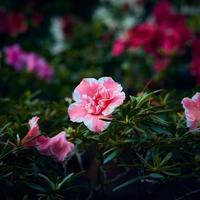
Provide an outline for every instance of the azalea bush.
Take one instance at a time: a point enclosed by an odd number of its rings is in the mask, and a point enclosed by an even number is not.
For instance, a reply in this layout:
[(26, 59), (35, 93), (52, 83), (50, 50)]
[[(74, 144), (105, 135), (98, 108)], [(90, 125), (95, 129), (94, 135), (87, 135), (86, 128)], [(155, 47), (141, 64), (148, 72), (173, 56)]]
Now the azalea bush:
[[(26, 94), (17, 102), (8, 98), (1, 100), (1, 185), (1, 193), (7, 198), (45, 198), (49, 199), (76, 198), (88, 198), (94, 196), (102, 197), (107, 194), (109, 187), (115, 193), (134, 183), (158, 185), (165, 183), (170, 184), (176, 181), (182, 181), (187, 188), (187, 181), (191, 180), (198, 185), (199, 167), (199, 135), (198, 126), (199, 114), (197, 110), (199, 105), (199, 92), (192, 98), (183, 98), (181, 107), (181, 100), (177, 99), (174, 105), (174, 96), (161, 91), (149, 92), (144, 92), (131, 96), (123, 103), (124, 97), (121, 86), (109, 78), (83, 80), (73, 93), (73, 99), (78, 102), (73, 103), (68, 99), (57, 102), (40, 101), (37, 97)], [(171, 191), (177, 198), (194, 191), (196, 187), (189, 192), (183, 189)], [(154, 192), (144, 187), (150, 195), (155, 196)], [(70, 121), (85, 123), (79, 125)], [(118, 87), (119, 93), (112, 88)], [(9, 196), (6, 191), (12, 191)], [(115, 95), (121, 95), (119, 99)], [(40, 116), (40, 120), (36, 115)]]
[(81, 0), (77, 5), (72, 1), (40, 2), (36, 0), (26, 1), (21, 5), (13, 0), (0, 3), (0, 77), (0, 193), (2, 198), (7, 200), (14, 199), (82, 199), (168, 199), (198, 199), (200, 192), (200, 140), (199, 133), (200, 111), (199, 74), (199, 60), (200, 44), (198, 22), (199, 16), (198, 3), (185, 1), (123, 0), (118, 1), (110, 0), (91, 1), (86, 10), (77, 8), (78, 4), (82, 5)]

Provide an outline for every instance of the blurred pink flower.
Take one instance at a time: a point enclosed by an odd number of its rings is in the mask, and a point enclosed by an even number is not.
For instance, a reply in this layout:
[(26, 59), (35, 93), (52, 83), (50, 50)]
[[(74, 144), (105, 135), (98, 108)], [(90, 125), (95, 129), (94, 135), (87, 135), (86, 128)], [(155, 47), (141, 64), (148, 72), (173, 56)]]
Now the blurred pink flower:
[(162, 37), (160, 44), (161, 42), (160, 48), (163, 54), (164, 53), (166, 55), (172, 55), (178, 51), (180, 46), (182, 45), (182, 42), (180, 33), (173, 29), (166, 29), (165, 27), (165, 31), (164, 29), (161, 39)]
[(119, 38), (114, 42), (112, 50), (112, 55), (115, 56), (119, 56), (124, 52), (126, 44), (126, 41), (124, 39), (120, 38)]
[(137, 25), (128, 31), (128, 40), (130, 47), (135, 48), (141, 47), (150, 43), (151, 43), (155, 36), (157, 31), (157, 26), (155, 24), (151, 23), (145, 23)]
[(25, 69), (29, 72), (36, 74), (39, 78), (45, 80), (45, 81), (49, 81), (53, 78), (54, 72), (53, 68), (49, 65), (45, 59), (41, 57), (37, 54), (32, 52), (29, 53), (22, 50), (20, 46), (17, 44), (15, 44), (5, 48), (5, 52), (6, 60), (7, 64), (11, 65), (14, 69), (18, 70), (22, 70)]
[(153, 66), (155, 71), (158, 72), (162, 71), (168, 68), (168, 67), (171, 63), (171, 59), (167, 57), (158, 57), (155, 59), (154, 66)]
[(66, 134), (63, 130), (63, 132), (61, 132), (55, 136), (51, 138), (48, 138), (48, 140), (44, 140), (39, 143), (38, 148), (39, 151), (42, 155), (51, 156), (57, 161), (59, 162), (63, 162), (64, 161), (66, 157), (70, 155), (74, 149), (74, 144), (66, 140)]
[(14, 11), (8, 15), (8, 26), (9, 32), (12, 36), (16, 36), (21, 33), (25, 33), (27, 31), (28, 27), (27, 20), (24, 14), (20, 11)]
[(26, 59), (26, 54), (21, 48), (18, 44), (15, 44), (5, 48), (6, 63), (12, 66), (14, 69), (19, 70), (23, 69), (25, 65)]
[(100, 132), (105, 130), (109, 126), (110, 122), (102, 120), (103, 119), (111, 119), (111, 115), (114, 110), (124, 102), (125, 98), (125, 94), (122, 90), (121, 85), (116, 82), (110, 77), (103, 77), (97, 80), (93, 78), (87, 78), (83, 79), (79, 85), (75, 89), (73, 93), (73, 99), (75, 102), (70, 105), (68, 109), (68, 113), (71, 121), (80, 123), (81, 121), (86, 125), (88, 129), (94, 132)]
[(183, 108), (185, 109), (185, 114), (187, 122), (187, 126), (192, 129), (197, 128), (198, 126), (199, 121), (200, 123), (200, 93), (196, 93), (191, 99), (186, 97), (182, 101)]
[(40, 78), (48, 81), (51, 80), (54, 74), (54, 72), (52, 68), (49, 65), (44, 58), (40, 57), (38, 54), (34, 53), (28, 53), (26, 58), (26, 62), (27, 70), (34, 73)]

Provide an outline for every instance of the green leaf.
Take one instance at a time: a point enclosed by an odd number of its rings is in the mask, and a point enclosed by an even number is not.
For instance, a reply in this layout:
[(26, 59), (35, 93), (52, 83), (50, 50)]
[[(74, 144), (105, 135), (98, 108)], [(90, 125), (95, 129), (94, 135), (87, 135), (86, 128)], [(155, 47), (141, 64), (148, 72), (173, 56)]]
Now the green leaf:
[(168, 162), (171, 158), (173, 154), (172, 153), (168, 153), (162, 161), (161, 160), (160, 166), (162, 166)]
[(157, 179), (164, 179), (164, 176), (160, 174), (156, 173), (152, 173), (148, 175), (149, 177)]
[(60, 189), (61, 188), (64, 183), (65, 185), (65, 183), (70, 181), (71, 177), (73, 177), (74, 173), (72, 173), (68, 175), (58, 184), (57, 189)]
[(135, 182), (145, 179), (145, 178), (149, 176), (140, 176), (135, 178), (129, 180), (129, 181), (124, 182), (124, 183), (114, 188), (113, 191), (116, 191), (129, 185)]
[(44, 188), (39, 185), (32, 183), (27, 183), (27, 185), (31, 188), (39, 191), (44, 193), (48, 192), (44, 189), (46, 188)]
[(48, 183), (53, 190), (55, 188), (55, 184), (46, 176), (42, 174), (41, 175), (40, 173), (36, 175), (40, 177)]
[(110, 155), (105, 158), (103, 164), (106, 164), (112, 160), (116, 157), (117, 157), (118, 154), (119, 156), (120, 151), (118, 150), (114, 151), (110, 154)]
[(0, 129), (0, 133), (1, 135), (3, 131), (13, 123), (10, 122), (6, 124), (1, 128)]

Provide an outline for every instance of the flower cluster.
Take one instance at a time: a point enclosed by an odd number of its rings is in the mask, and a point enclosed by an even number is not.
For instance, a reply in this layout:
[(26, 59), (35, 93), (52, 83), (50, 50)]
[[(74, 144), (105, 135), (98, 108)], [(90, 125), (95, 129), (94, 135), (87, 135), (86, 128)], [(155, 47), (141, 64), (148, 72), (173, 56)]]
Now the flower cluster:
[(8, 33), (12, 36), (16, 36), (18, 35), (26, 32), (28, 28), (28, 25), (26, 17), (21, 11), (14, 11), (10, 13), (6, 13), (4, 10), (0, 10), (0, 33)]
[(57, 161), (59, 162), (63, 162), (66, 158), (67, 157), (73, 152), (74, 148), (74, 144), (66, 140), (66, 134), (64, 131), (51, 138), (45, 136), (40, 134), (40, 131), (38, 123), (39, 118), (36, 116), (29, 120), (29, 123), (30, 129), (27, 134), (22, 140), (21, 144), (25, 147), (36, 147), (38, 150), (42, 155), (51, 156)]
[(153, 56), (154, 60), (154, 71), (160, 71), (166, 69), (170, 65), (172, 57), (177, 54), (182, 54), (184, 51), (184, 46), (189, 43), (193, 37), (193, 33), (187, 25), (185, 16), (176, 12), (172, 9), (172, 5), (167, 1), (159, 2), (154, 8), (153, 13), (153, 19), (147, 22), (142, 23), (137, 25), (130, 29), (122, 36), (117, 39), (114, 43), (112, 51), (113, 56), (120, 56), (126, 49), (135, 50), (139, 48), (143, 48), (145, 52)]
[(110, 123), (108, 120), (111, 120), (111, 115), (115, 109), (122, 104), (125, 99), (125, 94), (122, 90), (121, 85), (117, 83), (110, 77), (103, 77), (97, 80), (93, 78), (87, 78), (83, 79), (79, 85), (75, 89), (73, 93), (73, 99), (75, 102), (70, 105), (68, 109), (68, 113), (71, 121), (76, 122), (83, 122), (87, 127), (89, 129), (94, 132), (100, 132), (106, 129)]
[(48, 63), (47, 63), (45, 59), (41, 57), (37, 54), (32, 52), (27, 52), (22, 49), (18, 44), (15, 44), (5, 48), (6, 60), (7, 64), (11, 65), (14, 69), (18, 71), (26, 69), (27, 71), (35, 74), (41, 79), (43, 79), (47, 81), (51, 80), (54, 74), (53, 67), (52, 69)]

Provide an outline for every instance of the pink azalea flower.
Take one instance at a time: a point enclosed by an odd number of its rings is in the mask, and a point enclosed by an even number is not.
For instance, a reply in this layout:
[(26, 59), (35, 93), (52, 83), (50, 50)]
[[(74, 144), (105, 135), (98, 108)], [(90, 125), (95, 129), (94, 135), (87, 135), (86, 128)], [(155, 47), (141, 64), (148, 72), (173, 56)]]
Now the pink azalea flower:
[(74, 144), (66, 140), (66, 134), (63, 130), (63, 132), (61, 132), (55, 136), (51, 138), (48, 138), (48, 140), (45, 140), (45, 139), (39, 143), (38, 148), (39, 151), (42, 155), (51, 156), (56, 160), (59, 162), (63, 162), (64, 161), (66, 157), (70, 155), (74, 149)]
[(117, 57), (118, 56), (119, 56), (124, 52), (126, 44), (125, 40), (121, 38), (118, 38), (114, 43), (112, 51), (112, 55)]
[(27, 134), (22, 140), (22, 145), (28, 147), (36, 147), (38, 150), (42, 155), (51, 156), (57, 161), (59, 162), (63, 162), (68, 155), (72, 152), (74, 148), (74, 144), (66, 140), (66, 133), (64, 132), (62, 132), (51, 138), (41, 135), (38, 123), (39, 117), (35, 116), (29, 121), (29, 123), (30, 129)]
[(22, 144), (25, 146), (33, 147), (34, 146), (37, 144), (37, 141), (39, 137), (36, 137), (40, 135), (40, 131), (38, 123), (37, 123), (39, 119), (39, 117), (35, 116), (30, 120), (29, 119), (29, 123), (30, 129), (27, 134), (22, 140)]
[(81, 121), (86, 125), (88, 129), (94, 132), (100, 132), (106, 129), (110, 123), (101, 119), (111, 119), (111, 115), (114, 110), (124, 102), (125, 98), (125, 94), (122, 90), (121, 85), (116, 82), (110, 77), (103, 77), (97, 80), (93, 78), (89, 78), (83, 79), (79, 85), (75, 89), (73, 93), (73, 99), (75, 102), (70, 105), (68, 109), (68, 113), (71, 121), (80, 123)]
[(192, 98), (187, 98), (187, 97), (182, 100), (182, 104), (185, 110), (185, 114), (187, 122), (187, 126), (192, 129), (197, 128), (198, 126), (199, 121), (200, 123), (200, 93), (196, 93)]
[(12, 66), (14, 69), (19, 70), (23, 69), (23, 68), (25, 65), (26, 58), (26, 54), (21, 48), (18, 44), (15, 44), (5, 48), (5, 51), (6, 63)]

